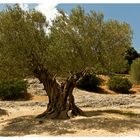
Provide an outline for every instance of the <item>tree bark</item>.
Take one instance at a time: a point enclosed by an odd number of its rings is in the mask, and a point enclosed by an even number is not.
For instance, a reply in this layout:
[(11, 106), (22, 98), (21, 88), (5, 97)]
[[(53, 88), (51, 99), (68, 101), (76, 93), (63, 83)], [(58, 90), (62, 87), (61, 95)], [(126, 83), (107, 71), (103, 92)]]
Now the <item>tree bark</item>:
[(41, 83), (43, 83), (45, 91), (46, 91), (48, 96), (49, 102), (47, 106), (47, 107), (46, 111), (41, 114), (37, 116), (37, 118), (41, 118), (58, 119), (66, 119), (79, 115), (85, 115), (83, 111), (78, 107), (75, 104), (74, 97), (72, 93), (73, 93), (73, 90), (77, 81), (81, 77), (81, 73), (78, 73), (74, 75), (72, 75), (64, 82), (60, 85), (56, 80), (56, 79), (51, 76), (51, 75), (47, 70), (43, 69), (44, 70), (35, 70), (34, 72), (35, 76), (39, 79)]

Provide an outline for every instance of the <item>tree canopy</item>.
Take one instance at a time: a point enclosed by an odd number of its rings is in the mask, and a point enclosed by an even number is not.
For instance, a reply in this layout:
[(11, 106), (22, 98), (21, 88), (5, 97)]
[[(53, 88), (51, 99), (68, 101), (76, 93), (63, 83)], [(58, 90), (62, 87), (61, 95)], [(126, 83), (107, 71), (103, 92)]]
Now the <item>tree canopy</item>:
[[(94, 11), (87, 13), (80, 6), (72, 10), (69, 16), (63, 11), (59, 10), (61, 16), (57, 16), (53, 23), (51, 27), (48, 27), (45, 16), (41, 13), (35, 10), (29, 11), (24, 11), (17, 5), (10, 7), (10, 6), (4, 11), (0, 12), (0, 33), (1, 65), (3, 68), (4, 72), (9, 73), (9, 75), (19, 76), (24, 75), (31, 74), (36, 67), (45, 67), (54, 74), (67, 74), (71, 71), (76, 72), (88, 68), (98, 72), (117, 72), (124, 71), (127, 67), (127, 62), (124, 58), (124, 53), (127, 49), (131, 47), (132, 32), (130, 26), (126, 23), (122, 23), (116, 20), (105, 21), (103, 13), (98, 13)], [(50, 33), (46, 35), (46, 28), (50, 28)]]
[(1, 12), (0, 15), (0, 22), (1, 20), (0, 27), (0, 37), (1, 61), (1, 65), (3, 68), (4, 72), (8, 71), (10, 73), (9, 76), (16, 77), (16, 76), (20, 77), (21, 76), (27, 76), (28, 74), (32, 74), (33, 70), (37, 67), (41, 67), (41, 66), (46, 64), (47, 62), (47, 58), (48, 38), (46, 34), (45, 33), (44, 28), (47, 27), (46, 19), (44, 15), (43, 16), (40, 12), (34, 11), (35, 10), (29, 12), (25, 11), (24, 11), (17, 5), (13, 6), (15, 7), (8, 7), (7, 10)]
[[(77, 8), (72, 10), (68, 17), (62, 10), (61, 15), (55, 19), (51, 28), (51, 34), (50, 36), (52, 44), (52, 50), (58, 51), (53, 59), (58, 68), (77, 71), (86, 67), (93, 68), (94, 71), (106, 73), (113, 72), (120, 72), (124, 71), (127, 67), (127, 62), (124, 58), (124, 54), (127, 49), (131, 47), (132, 32), (130, 26), (126, 23), (122, 23), (116, 20), (105, 21), (103, 13), (99, 13), (92, 11), (87, 14), (81, 7), (77, 7)], [(61, 59), (61, 61), (58, 60)]]

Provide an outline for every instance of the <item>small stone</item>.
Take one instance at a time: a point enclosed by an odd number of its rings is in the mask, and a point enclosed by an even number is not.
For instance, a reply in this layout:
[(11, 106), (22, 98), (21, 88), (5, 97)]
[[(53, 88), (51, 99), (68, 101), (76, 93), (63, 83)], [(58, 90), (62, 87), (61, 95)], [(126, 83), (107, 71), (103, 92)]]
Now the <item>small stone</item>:
[(39, 120), (39, 124), (43, 124), (43, 120)]
[(68, 117), (73, 118), (75, 116), (72, 114), (72, 110), (69, 110), (67, 113)]

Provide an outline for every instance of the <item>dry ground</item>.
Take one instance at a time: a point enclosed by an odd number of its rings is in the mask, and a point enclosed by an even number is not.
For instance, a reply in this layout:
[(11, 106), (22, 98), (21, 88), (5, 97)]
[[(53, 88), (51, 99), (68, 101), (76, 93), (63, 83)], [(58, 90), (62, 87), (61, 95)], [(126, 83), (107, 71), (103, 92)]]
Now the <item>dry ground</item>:
[[(36, 136), (140, 136), (140, 96), (139, 92), (140, 88), (139, 86), (135, 86), (132, 90), (134, 94), (122, 95), (124, 94), (116, 94), (107, 89), (104, 85), (102, 88), (102, 93), (93, 93), (76, 89), (74, 91), (75, 98), (76, 104), (84, 110), (88, 117), (83, 117), (79, 116), (68, 120), (43, 120), (43, 122), (39, 122), (39, 120), (36, 120), (35, 117), (38, 114), (42, 113), (45, 109), (48, 101), (47, 96), (45, 96), (42, 90), (42, 86), (38, 84), (34, 84), (37, 83), (32, 81), (31, 80), (32, 86), (29, 90), (33, 95), (32, 99), (28, 101), (0, 101), (0, 108), (4, 109), (0, 111), (0, 136), (29, 136), (27, 135)], [(41, 95), (38, 94), (41, 93)]]

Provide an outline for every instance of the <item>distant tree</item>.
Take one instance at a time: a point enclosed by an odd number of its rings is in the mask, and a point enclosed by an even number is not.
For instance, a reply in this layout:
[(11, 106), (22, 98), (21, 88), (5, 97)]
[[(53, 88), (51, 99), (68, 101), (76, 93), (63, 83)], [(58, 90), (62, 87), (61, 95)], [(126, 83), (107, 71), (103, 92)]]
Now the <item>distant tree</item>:
[(133, 61), (134, 60), (139, 57), (140, 57), (140, 54), (132, 47), (131, 47), (127, 49), (125, 53), (126, 53), (125, 58), (127, 61), (128, 59), (128, 64), (131, 65)]
[(140, 58), (138, 58), (134, 60), (131, 66), (130, 73), (132, 82), (136, 84), (140, 84)]
[[(3, 51), (0, 51), (1, 62), (1, 74), (4, 73), (3, 75), (11, 77), (17, 77), (15, 76), (23, 77), (33, 75), (39, 79), (43, 84), (48, 96), (49, 100), (48, 106), (46, 111), (39, 115), (38, 117), (55, 118), (68, 118), (74, 115), (84, 115), (84, 112), (80, 108), (75, 105), (74, 97), (72, 93), (75, 86), (78, 81), (85, 75), (87, 71), (102, 72), (113, 72), (120, 71), (124, 70), (126, 66), (126, 62), (122, 54), (131, 46), (131, 31), (130, 26), (126, 23), (121, 23), (117, 21), (112, 20), (108, 21), (104, 21), (103, 18), (104, 17), (102, 13), (97, 13), (93, 11), (87, 14), (84, 11), (81, 7), (76, 8), (72, 10), (68, 17), (61, 9), (60, 14), (54, 21), (51, 27), (48, 26), (46, 22), (45, 16), (35, 10), (31, 11), (24, 11), (17, 5), (12, 7), (8, 7), (7, 10), (0, 12), (0, 49)], [(55, 77), (57, 73), (58, 76), (64, 76), (68, 78), (62, 83), (58, 82)], [(50, 27), (50, 33), (46, 35), (46, 28)]]

